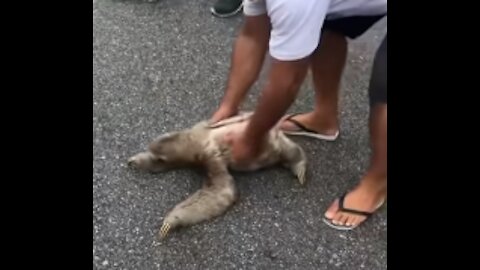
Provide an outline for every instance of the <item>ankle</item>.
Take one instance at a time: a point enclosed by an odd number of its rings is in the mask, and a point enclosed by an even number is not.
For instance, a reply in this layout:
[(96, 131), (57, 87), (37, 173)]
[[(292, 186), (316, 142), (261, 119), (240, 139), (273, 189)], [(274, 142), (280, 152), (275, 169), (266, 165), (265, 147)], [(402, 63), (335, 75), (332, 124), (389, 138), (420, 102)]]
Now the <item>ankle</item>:
[(336, 111), (314, 110), (308, 117), (312, 124), (318, 128), (323, 130), (326, 131), (330, 130), (331, 131), (337, 131), (339, 126), (337, 115)]
[(386, 194), (387, 186), (387, 177), (386, 173), (379, 172), (373, 171), (368, 171), (363, 177), (359, 184), (359, 187), (362, 188), (369, 190), (371, 192), (379, 194)]
[(324, 119), (336, 120), (338, 115), (338, 106), (334, 105), (331, 104), (335, 102), (334, 101), (330, 102), (325, 102), (325, 101), (320, 104), (317, 104), (314, 109), (313, 113), (317, 116), (318, 116)]
[(377, 179), (378, 181), (382, 181), (382, 180), (387, 178), (387, 172), (386, 170), (378, 169), (371, 169), (366, 172), (365, 177)]

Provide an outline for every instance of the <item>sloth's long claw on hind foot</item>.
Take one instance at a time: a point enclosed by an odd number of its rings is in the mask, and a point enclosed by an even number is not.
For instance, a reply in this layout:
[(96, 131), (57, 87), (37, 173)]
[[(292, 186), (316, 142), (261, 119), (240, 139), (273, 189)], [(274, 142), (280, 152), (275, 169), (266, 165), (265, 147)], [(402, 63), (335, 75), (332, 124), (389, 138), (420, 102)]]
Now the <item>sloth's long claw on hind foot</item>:
[(160, 237), (161, 239), (165, 238), (168, 234), (171, 227), (169, 223), (163, 223), (162, 227), (160, 229)]

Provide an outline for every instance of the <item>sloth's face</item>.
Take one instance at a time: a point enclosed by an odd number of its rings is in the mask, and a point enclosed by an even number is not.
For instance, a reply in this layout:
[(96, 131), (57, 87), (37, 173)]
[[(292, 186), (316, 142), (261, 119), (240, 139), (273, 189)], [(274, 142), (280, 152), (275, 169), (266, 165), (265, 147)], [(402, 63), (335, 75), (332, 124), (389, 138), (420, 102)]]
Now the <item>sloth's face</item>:
[(169, 133), (160, 136), (150, 143), (149, 150), (154, 158), (156, 163), (166, 166), (170, 163), (175, 163), (183, 160), (188, 149), (185, 149), (185, 143), (180, 133)]
[(136, 155), (132, 157), (128, 160), (128, 165), (132, 167), (137, 169), (142, 170), (153, 172), (160, 172), (164, 171), (168, 169), (168, 165), (163, 159), (156, 156), (151, 153), (152, 152), (146, 151), (148, 152), (143, 152)]
[(167, 167), (174, 167), (181, 166), (194, 163), (196, 162), (196, 154), (198, 154), (198, 145), (196, 141), (192, 140), (189, 132), (185, 132), (181, 131), (181, 132), (170, 133), (162, 135), (155, 139), (149, 146), (149, 150), (156, 159), (158, 164), (162, 164)]
[(179, 163), (182, 157), (182, 153), (181, 144), (181, 139), (179, 133), (171, 133), (160, 136), (150, 143), (148, 151), (143, 152), (136, 155), (132, 157), (128, 160), (128, 165), (137, 169), (153, 172), (161, 172), (172, 168)]
[(154, 172), (159, 172), (193, 163), (196, 161), (195, 156), (195, 144), (192, 144), (187, 134), (180, 132), (170, 133), (158, 137), (149, 144), (148, 151), (137, 154), (128, 160), (128, 164), (133, 167), (139, 169)]

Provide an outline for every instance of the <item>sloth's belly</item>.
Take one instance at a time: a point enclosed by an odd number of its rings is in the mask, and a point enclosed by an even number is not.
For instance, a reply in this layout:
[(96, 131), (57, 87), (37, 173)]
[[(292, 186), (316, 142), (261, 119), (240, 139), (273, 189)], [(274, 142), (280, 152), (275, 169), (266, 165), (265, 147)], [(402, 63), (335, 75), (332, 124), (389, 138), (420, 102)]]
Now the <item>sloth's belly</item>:
[[(280, 158), (279, 152), (280, 144), (280, 140), (278, 132), (272, 130), (268, 135), (268, 138), (264, 150), (258, 157), (247, 164), (238, 164), (232, 160), (229, 155), (230, 151), (222, 151), (226, 156), (224, 158), (228, 164), (231, 169), (239, 171), (252, 171), (276, 164)], [(244, 122), (236, 123), (216, 128), (211, 130), (210, 133), (209, 139), (213, 141), (221, 149), (228, 149), (228, 145), (224, 141), (225, 135), (231, 132), (234, 133), (240, 133), (244, 131), (248, 123), (247, 121)]]

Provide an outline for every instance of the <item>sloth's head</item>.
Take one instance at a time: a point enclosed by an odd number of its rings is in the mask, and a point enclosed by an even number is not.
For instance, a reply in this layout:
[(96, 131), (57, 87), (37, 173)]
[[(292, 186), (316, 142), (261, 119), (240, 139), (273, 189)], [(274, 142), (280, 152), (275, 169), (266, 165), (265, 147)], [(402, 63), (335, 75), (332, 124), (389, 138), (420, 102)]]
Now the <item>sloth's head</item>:
[(148, 151), (137, 154), (129, 159), (128, 164), (133, 167), (139, 169), (154, 172), (159, 172), (186, 165), (195, 164), (198, 160), (198, 148), (195, 141), (192, 140), (187, 132), (176, 132), (172, 133), (168, 133), (160, 136), (155, 139), (149, 144)]
[(197, 147), (190, 137), (188, 133), (184, 132), (175, 132), (162, 135), (158, 137), (150, 143), (149, 147), (149, 151), (154, 157), (159, 166), (163, 165), (167, 167), (178, 165), (183, 165), (186, 163), (191, 163), (196, 161), (197, 156)]

